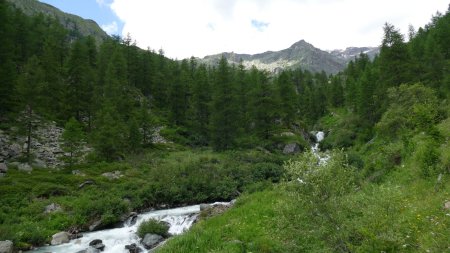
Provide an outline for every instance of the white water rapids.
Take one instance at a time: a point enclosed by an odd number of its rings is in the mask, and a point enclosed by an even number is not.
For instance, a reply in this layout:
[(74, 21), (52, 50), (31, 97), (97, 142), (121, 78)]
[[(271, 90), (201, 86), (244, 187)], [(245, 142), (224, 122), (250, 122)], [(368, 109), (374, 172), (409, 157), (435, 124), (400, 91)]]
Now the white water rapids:
[(319, 131), (315, 133), (316, 141), (317, 142), (312, 145), (311, 149), (313, 153), (319, 160), (319, 164), (325, 164), (330, 157), (328, 154), (326, 154), (320, 153), (319, 145), (322, 140), (324, 139), (325, 135), (326, 134), (322, 131)]
[[(146, 252), (140, 243), (140, 239), (136, 234), (137, 229), (142, 222), (151, 218), (164, 221), (170, 224), (169, 234), (176, 235), (180, 234), (190, 228), (196, 219), (200, 212), (200, 204), (178, 208), (162, 210), (152, 211), (138, 215), (135, 225), (128, 226), (126, 221), (123, 228), (108, 229), (84, 233), (82, 238), (72, 240), (68, 243), (55, 246), (48, 246), (39, 248), (28, 252), (29, 253), (75, 253), (87, 249), (90, 242), (96, 239), (101, 239), (105, 247), (104, 253), (125, 253), (130, 251), (125, 249), (125, 245), (129, 245), (134, 243), (139, 246), (143, 251), (141, 252)], [(224, 204), (228, 205), (229, 203), (218, 202), (211, 205), (220, 204)]]

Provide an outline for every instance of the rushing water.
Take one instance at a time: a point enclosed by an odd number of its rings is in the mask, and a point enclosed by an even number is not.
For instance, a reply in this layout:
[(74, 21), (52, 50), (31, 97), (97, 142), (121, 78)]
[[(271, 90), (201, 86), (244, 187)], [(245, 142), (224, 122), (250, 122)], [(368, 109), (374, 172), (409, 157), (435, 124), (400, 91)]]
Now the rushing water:
[(316, 141), (317, 142), (313, 144), (311, 148), (312, 151), (317, 158), (319, 158), (319, 164), (325, 164), (330, 157), (328, 154), (326, 154), (320, 153), (319, 145), (322, 140), (324, 139), (325, 135), (326, 134), (322, 131), (319, 131), (315, 133)]
[[(133, 243), (137, 244), (142, 249), (146, 252), (140, 242), (140, 240), (136, 233), (138, 227), (142, 222), (151, 218), (164, 221), (170, 224), (169, 234), (170, 233), (174, 235), (180, 234), (190, 228), (196, 219), (200, 211), (200, 205), (194, 205), (178, 208), (153, 211), (138, 215), (135, 225), (129, 225), (129, 222), (125, 222), (124, 227), (84, 233), (82, 238), (72, 240), (68, 243), (55, 246), (42, 247), (28, 252), (31, 253), (75, 253), (87, 249), (90, 242), (96, 239), (101, 239), (105, 247), (104, 253), (126, 253), (125, 245), (129, 245)], [(230, 204), (218, 202), (213, 204)]]

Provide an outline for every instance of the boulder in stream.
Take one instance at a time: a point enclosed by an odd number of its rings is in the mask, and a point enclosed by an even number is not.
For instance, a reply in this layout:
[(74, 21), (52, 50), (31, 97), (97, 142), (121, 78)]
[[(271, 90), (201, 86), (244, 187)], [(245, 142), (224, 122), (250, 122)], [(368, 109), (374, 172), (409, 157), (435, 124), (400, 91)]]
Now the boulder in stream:
[(200, 211), (206, 210), (212, 207), (210, 206), (212, 205), (207, 204), (200, 204)]
[(150, 249), (154, 247), (158, 244), (164, 240), (165, 239), (161, 236), (156, 234), (146, 234), (144, 237), (141, 242), (144, 246), (146, 249)]
[(140, 248), (134, 243), (130, 245), (126, 245), (125, 248), (126, 249), (130, 252), (128, 253), (138, 253), (142, 252), (141, 248)]
[(105, 248), (105, 246), (102, 241), (103, 240), (97, 239), (94, 240), (89, 243), (89, 246), (100, 251), (103, 251)]
[(52, 237), (51, 245), (59, 245), (64, 243), (68, 243), (70, 240), (70, 234), (67, 232), (61, 232), (54, 234)]
[(13, 251), (13, 242), (8, 240), (4, 241), (0, 241), (0, 253), (12, 253)]

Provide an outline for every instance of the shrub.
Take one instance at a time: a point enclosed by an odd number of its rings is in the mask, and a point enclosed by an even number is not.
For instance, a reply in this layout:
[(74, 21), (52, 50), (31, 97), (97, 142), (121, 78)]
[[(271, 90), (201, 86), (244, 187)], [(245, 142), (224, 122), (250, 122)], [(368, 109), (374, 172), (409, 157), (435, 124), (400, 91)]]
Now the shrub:
[(149, 220), (142, 222), (139, 226), (137, 232), (138, 236), (142, 238), (147, 234), (156, 234), (162, 236), (166, 238), (169, 236), (168, 229), (169, 231), (169, 225), (163, 221), (159, 221), (155, 219), (149, 219)]
[(253, 168), (253, 176), (255, 180), (255, 181), (266, 180), (270, 179), (273, 182), (279, 182), (280, 179), (283, 174), (283, 167), (273, 163), (257, 163)]
[(429, 141), (422, 145), (419, 145), (417, 151), (416, 156), (422, 175), (426, 177), (431, 176), (438, 174), (438, 166), (440, 155), (437, 148), (435, 147), (437, 146), (433, 141)]

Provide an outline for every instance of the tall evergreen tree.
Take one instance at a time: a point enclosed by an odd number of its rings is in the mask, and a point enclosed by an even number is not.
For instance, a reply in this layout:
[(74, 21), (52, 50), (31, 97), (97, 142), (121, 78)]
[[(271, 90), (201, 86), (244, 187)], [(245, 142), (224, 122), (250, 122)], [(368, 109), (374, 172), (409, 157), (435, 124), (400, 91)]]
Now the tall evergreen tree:
[(275, 122), (276, 112), (275, 104), (276, 104), (274, 95), (276, 94), (274, 89), (270, 84), (267, 75), (267, 73), (258, 71), (254, 66), (250, 71), (250, 78), (253, 88), (251, 92), (250, 111), (250, 122), (253, 126), (252, 131), (258, 138), (263, 139), (268, 139), (272, 136), (272, 132), (275, 126)]
[[(14, 106), (14, 86), (16, 73), (15, 69), (14, 60), (14, 43), (11, 38), (15, 28), (13, 22), (13, 17), (8, 4), (3, 0), (0, 3), (0, 72), (0, 94), (2, 94), (0, 100), (0, 115), (4, 115), (12, 111)], [(0, 122), (2, 119), (0, 116)]]
[(210, 82), (208, 77), (208, 73), (205, 65), (201, 65), (198, 69), (195, 74), (195, 80), (193, 84), (192, 97), (191, 103), (192, 127), (193, 134), (194, 144), (204, 145), (208, 145), (209, 135), (209, 124), (211, 111), (210, 107), (211, 97), (211, 87)]
[(63, 151), (68, 155), (64, 155), (63, 160), (65, 162), (71, 167), (78, 162), (81, 154), (81, 149), (84, 139), (85, 141), (85, 136), (80, 123), (76, 119), (72, 117), (67, 121), (65, 125), (63, 134), (61, 135), (62, 145), (61, 144)]
[(36, 56), (32, 56), (29, 60), (25, 67), (23, 73), (19, 77), (17, 88), (19, 94), (22, 102), (25, 107), (25, 124), (27, 139), (27, 146), (26, 153), (29, 161), (31, 157), (31, 144), (33, 132), (33, 126), (35, 118), (35, 112), (41, 104), (41, 100), (42, 88), (45, 84), (45, 80), (44, 71), (39, 60)]
[(211, 125), (211, 139), (212, 145), (215, 150), (223, 150), (228, 149), (234, 146), (236, 134), (236, 106), (235, 93), (233, 89), (230, 67), (225, 57), (222, 56), (216, 72), (216, 78), (213, 93)]
[(277, 78), (278, 98), (279, 112), (282, 120), (285, 125), (288, 126), (295, 120), (297, 107), (297, 95), (294, 86), (292, 78), (291, 73), (287, 71), (283, 71)]

